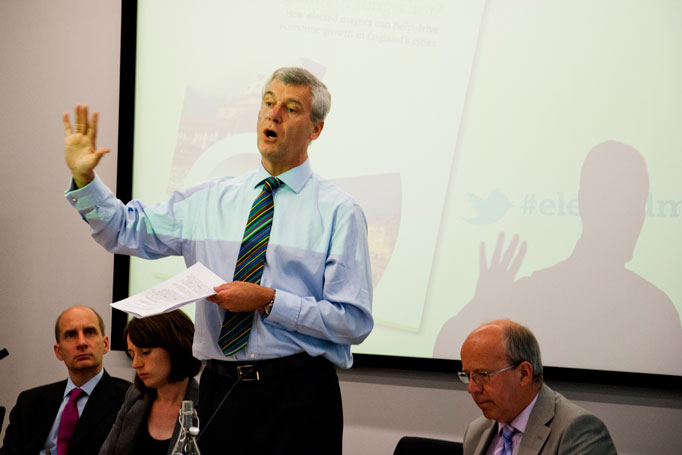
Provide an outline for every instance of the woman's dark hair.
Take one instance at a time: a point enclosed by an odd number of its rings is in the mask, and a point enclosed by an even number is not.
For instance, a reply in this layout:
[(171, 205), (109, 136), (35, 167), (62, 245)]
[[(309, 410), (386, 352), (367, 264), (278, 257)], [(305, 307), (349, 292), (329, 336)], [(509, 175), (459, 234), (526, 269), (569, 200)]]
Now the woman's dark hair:
[[(125, 341), (129, 337), (133, 344), (141, 348), (164, 348), (169, 354), (171, 367), (169, 382), (178, 382), (193, 377), (199, 373), (202, 363), (192, 355), (192, 344), (194, 333), (194, 324), (186, 314), (180, 310), (170, 312), (138, 319), (134, 318), (129, 321), (124, 330), (123, 336)], [(135, 374), (134, 384), (140, 390), (146, 389), (141, 379)]]

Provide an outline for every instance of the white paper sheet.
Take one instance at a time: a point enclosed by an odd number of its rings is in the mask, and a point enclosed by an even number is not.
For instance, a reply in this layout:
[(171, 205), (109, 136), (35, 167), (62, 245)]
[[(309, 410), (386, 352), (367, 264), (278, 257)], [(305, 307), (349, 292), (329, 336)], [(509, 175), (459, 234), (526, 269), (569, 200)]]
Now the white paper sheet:
[(198, 262), (190, 267), (169, 279), (147, 290), (125, 299), (111, 304), (112, 307), (141, 318), (175, 310), (180, 307), (215, 294), (213, 287), (224, 283), (226, 281)]

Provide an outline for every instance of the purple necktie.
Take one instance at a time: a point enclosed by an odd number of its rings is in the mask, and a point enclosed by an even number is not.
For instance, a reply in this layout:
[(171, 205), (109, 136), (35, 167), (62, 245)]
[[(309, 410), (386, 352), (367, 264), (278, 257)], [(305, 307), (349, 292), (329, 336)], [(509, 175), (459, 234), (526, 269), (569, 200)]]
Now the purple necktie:
[(69, 443), (75, 431), (79, 417), (77, 405), (78, 399), (86, 393), (81, 388), (76, 388), (71, 391), (69, 400), (64, 409), (61, 416), (58, 430), (57, 449), (57, 455), (66, 455)]

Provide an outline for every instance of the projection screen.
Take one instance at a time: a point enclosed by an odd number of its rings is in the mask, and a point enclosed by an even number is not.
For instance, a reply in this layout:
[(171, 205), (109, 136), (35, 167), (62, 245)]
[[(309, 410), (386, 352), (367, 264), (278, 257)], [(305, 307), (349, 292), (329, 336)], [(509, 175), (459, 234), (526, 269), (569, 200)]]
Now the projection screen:
[[(328, 85), (333, 103), (322, 134), (309, 148), (311, 167), (353, 196), (362, 206), (368, 222), (373, 277), (375, 330), (353, 353), (458, 360), (462, 340), (479, 322), (506, 317), (528, 325), (538, 337), (546, 366), (682, 376), (681, 194), (682, 144), (682, 3), (674, 1), (418, 0), (262, 0), (246, 2), (144, 0), (137, 5), (134, 136), (133, 158), (132, 197), (150, 203), (165, 201), (173, 191), (219, 175), (237, 175), (254, 169), (259, 160), (255, 129), (263, 83), (276, 67), (302, 65)], [(149, 261), (130, 259), (130, 294), (143, 291), (187, 267), (181, 257)]]

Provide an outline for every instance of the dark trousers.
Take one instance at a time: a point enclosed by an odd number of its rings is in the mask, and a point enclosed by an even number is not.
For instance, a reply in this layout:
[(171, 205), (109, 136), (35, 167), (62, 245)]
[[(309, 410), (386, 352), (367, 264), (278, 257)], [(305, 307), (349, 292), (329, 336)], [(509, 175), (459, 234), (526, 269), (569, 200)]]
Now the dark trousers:
[[(202, 455), (222, 454), (237, 455), (265, 455), (308, 454), (341, 455), (343, 424), (341, 396), (336, 372), (332, 364), (322, 357), (313, 358), (304, 353), (282, 358), (256, 362), (236, 362), (208, 361), (201, 377), (198, 411), (201, 427), (199, 445)], [(209, 421), (228, 391), (238, 379), (240, 372), (243, 376), (215, 414), (214, 420)]]

